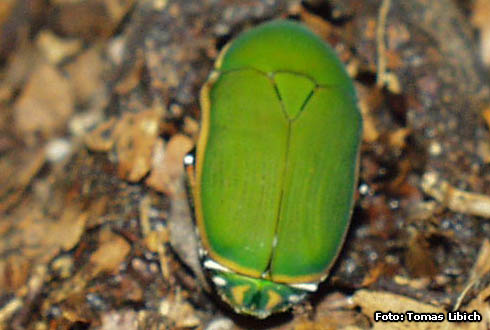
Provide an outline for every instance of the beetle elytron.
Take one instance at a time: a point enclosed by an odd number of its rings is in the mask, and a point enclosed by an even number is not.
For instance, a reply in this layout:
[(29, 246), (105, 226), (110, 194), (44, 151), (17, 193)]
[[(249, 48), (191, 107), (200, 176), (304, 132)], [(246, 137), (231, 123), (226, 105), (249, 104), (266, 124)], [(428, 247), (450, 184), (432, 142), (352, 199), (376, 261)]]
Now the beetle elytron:
[(358, 158), (363, 120), (357, 107), (353, 84), (333, 50), (324, 42), (305, 27), (291, 21), (278, 20), (261, 25), (242, 34), (222, 51), (208, 80), (201, 90), (201, 126), (195, 154), (188, 154), (184, 160), (192, 195), (194, 214), (201, 242), (201, 256), (204, 267), (220, 296), (237, 312), (264, 318), (275, 312), (284, 311), (317, 289), (318, 284), (325, 279), (342, 245), (350, 219), (357, 176)]

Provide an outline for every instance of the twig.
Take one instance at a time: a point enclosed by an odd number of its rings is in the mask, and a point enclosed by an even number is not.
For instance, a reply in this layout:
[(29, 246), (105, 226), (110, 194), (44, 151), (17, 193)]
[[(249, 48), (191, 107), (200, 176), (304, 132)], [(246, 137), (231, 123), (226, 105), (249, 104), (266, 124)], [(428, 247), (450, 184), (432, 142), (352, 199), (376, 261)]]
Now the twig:
[(387, 15), (389, 11), (391, 3), (391, 0), (383, 0), (379, 12), (377, 28), (377, 33), (376, 31), (377, 39), (378, 65), (377, 80), (377, 87), (383, 87), (387, 81), (386, 76), (386, 49), (384, 39), (385, 39), (386, 21)]

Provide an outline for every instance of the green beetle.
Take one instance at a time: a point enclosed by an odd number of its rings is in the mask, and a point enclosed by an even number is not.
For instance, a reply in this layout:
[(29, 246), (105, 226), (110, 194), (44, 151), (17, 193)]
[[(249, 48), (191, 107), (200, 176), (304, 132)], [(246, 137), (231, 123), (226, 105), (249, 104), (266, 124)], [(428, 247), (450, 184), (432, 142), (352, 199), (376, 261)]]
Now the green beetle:
[(237, 312), (264, 318), (273, 313), (283, 311), (300, 301), (310, 292), (316, 291), (319, 283), (325, 279), (342, 245), (350, 220), (357, 177), (359, 148), (363, 121), (357, 106), (353, 84), (333, 50), (307, 28), (291, 21), (278, 20), (263, 24), (242, 34), (222, 51), (208, 80), (201, 90), (201, 121), (200, 134), (195, 152), (187, 155), (184, 162), (192, 195), (194, 214), (201, 243), (200, 254), (204, 268), (220, 296)]

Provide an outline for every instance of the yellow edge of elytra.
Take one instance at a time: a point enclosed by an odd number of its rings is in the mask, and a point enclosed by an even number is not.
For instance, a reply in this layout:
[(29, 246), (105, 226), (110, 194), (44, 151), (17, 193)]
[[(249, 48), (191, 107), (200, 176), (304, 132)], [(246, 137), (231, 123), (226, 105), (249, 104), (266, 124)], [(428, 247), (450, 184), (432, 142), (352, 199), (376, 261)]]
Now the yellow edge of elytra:
[(215, 69), (220, 71), (224, 57), (226, 54), (231, 44), (232, 43), (227, 43), (223, 48), (218, 55), (218, 56), (215, 63)]
[(202, 244), (205, 248), (209, 248), (209, 242), (206, 234), (205, 227), (203, 222), (202, 207), (201, 191), (202, 169), (204, 161), (204, 152), (206, 148), (207, 141), (209, 134), (210, 106), (209, 93), (212, 83), (211, 79), (216, 72), (213, 71), (201, 90), (200, 94), (201, 114), (201, 121), (199, 137), (197, 142), (195, 166), (195, 183), (192, 192), (194, 203), (195, 215), (198, 229), (201, 234), (201, 240)]

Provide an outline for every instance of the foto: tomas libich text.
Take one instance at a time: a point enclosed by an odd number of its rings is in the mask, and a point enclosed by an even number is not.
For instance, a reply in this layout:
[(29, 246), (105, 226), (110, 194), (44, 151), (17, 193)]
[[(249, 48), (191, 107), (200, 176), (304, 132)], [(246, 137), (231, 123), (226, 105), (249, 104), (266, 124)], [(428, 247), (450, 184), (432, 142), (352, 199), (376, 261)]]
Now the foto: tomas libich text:
[(457, 311), (442, 313), (443, 312), (435, 313), (428, 313), (409, 311), (404, 312), (400, 313), (389, 311), (385, 312), (381, 311), (374, 311), (374, 321), (377, 322), (439, 322), (447, 321), (450, 322), (482, 322), (482, 315), (476, 310), (475, 310), (471, 312), (461, 311)]

